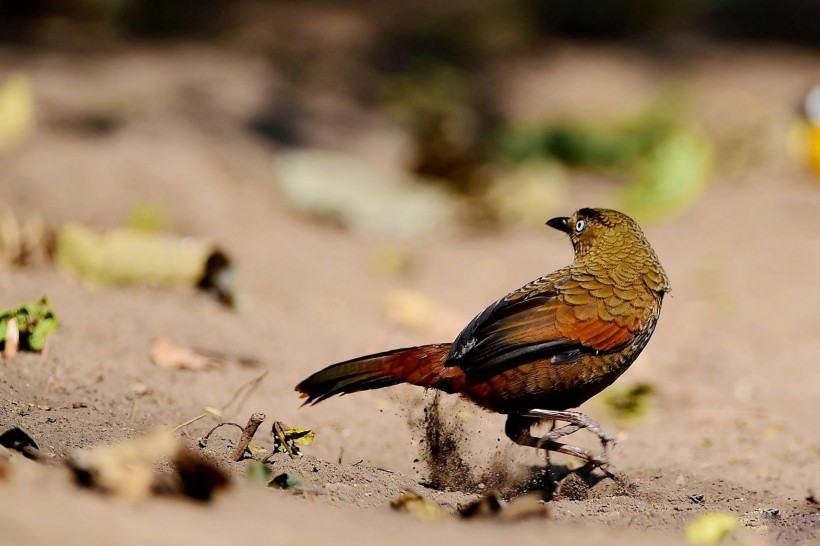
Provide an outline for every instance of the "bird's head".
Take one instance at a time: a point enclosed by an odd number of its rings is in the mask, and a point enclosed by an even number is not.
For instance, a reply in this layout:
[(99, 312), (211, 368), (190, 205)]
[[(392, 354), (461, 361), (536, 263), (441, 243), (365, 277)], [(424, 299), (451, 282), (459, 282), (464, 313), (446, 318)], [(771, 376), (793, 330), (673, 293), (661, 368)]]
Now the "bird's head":
[(636, 273), (647, 268), (658, 272), (657, 290), (667, 292), (669, 283), (656, 255), (638, 224), (628, 216), (615, 210), (595, 208), (582, 208), (569, 217), (560, 217), (549, 220), (547, 225), (565, 233), (570, 237), (575, 251), (575, 262), (594, 263), (600, 267), (634, 268)]
[(615, 210), (595, 208), (582, 208), (569, 217), (560, 217), (549, 220), (546, 224), (569, 235), (576, 253), (580, 257), (593, 251), (616, 252), (620, 249), (637, 245), (648, 245), (642, 231), (635, 221), (626, 215)]

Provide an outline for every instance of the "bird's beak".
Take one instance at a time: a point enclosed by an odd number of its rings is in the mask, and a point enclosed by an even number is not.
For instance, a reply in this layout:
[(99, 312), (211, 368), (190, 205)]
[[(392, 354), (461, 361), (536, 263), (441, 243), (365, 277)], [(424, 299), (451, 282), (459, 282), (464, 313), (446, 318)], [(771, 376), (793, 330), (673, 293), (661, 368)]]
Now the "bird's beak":
[(557, 217), (547, 221), (545, 224), (553, 228), (568, 234), (569, 232), (569, 217)]

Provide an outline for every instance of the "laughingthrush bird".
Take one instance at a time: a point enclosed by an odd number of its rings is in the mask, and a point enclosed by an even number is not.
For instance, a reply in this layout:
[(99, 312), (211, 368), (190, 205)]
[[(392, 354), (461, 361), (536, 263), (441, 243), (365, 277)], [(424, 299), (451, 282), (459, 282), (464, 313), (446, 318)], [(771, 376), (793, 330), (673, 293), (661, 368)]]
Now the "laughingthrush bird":
[[(664, 296), (670, 289), (669, 279), (637, 222), (615, 210), (583, 208), (571, 216), (551, 219), (546, 224), (569, 235), (576, 255), (572, 264), (533, 281), (493, 303), (473, 319), (452, 343), (426, 345), (372, 354), (332, 365), (303, 380), (296, 388), (308, 402), (317, 403), (331, 396), (407, 383), (458, 394), (491, 411), (508, 415), (504, 432), (517, 444), (573, 455), (586, 461), (588, 467), (607, 466), (606, 445), (614, 440), (594, 420), (572, 410), (611, 384), (632, 364), (648, 342), (656, 326)], [(600, 437), (605, 451), (598, 457), (590, 451), (555, 441), (584, 427)], [(561, 421), (568, 424), (538, 438), (529, 431), (538, 421)]]

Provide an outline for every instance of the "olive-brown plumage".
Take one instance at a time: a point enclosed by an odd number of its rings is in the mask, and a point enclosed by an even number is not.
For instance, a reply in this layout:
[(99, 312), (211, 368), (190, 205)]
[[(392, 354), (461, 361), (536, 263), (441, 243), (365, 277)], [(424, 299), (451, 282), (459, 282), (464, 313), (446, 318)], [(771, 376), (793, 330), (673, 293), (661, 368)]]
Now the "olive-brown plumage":
[[(407, 348), (366, 356), (330, 366), (305, 379), (296, 388), (308, 402), (317, 402), (333, 395), (383, 387), (405, 382), (461, 395), (489, 410), (508, 415), (506, 434), (520, 444), (573, 454), (601, 466), (605, 461), (584, 450), (555, 442), (557, 438), (584, 427), (596, 433), (605, 444), (613, 439), (585, 415), (567, 410), (578, 406), (613, 382), (632, 364), (651, 337), (659, 317), (663, 297), (671, 285), (657, 257), (640, 228), (631, 218), (615, 210), (586, 208), (567, 218), (555, 218), (546, 223), (570, 236), (576, 254), (572, 264), (529, 283), (489, 306), (469, 323), (453, 343)], [(570, 424), (539, 439), (528, 434), (532, 424), (542, 419), (566, 421)]]

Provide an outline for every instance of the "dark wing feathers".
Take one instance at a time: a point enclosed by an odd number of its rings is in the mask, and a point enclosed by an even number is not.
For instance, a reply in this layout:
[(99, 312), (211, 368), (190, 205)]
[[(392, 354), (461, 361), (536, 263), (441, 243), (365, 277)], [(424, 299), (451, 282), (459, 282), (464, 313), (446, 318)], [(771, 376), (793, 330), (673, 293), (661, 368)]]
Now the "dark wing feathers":
[(447, 366), (458, 366), (464, 371), (469, 382), (480, 382), (524, 362), (548, 359), (553, 366), (574, 362), (584, 355), (605, 353), (617, 350), (632, 340), (637, 330), (636, 321), (613, 316), (599, 308), (604, 302), (587, 291), (579, 291), (577, 283), (571, 282), (568, 271), (564, 270), (562, 277), (552, 276), (538, 284), (528, 285), (529, 291), (513, 293), (491, 305), (471, 321), (456, 339), (448, 356)]

